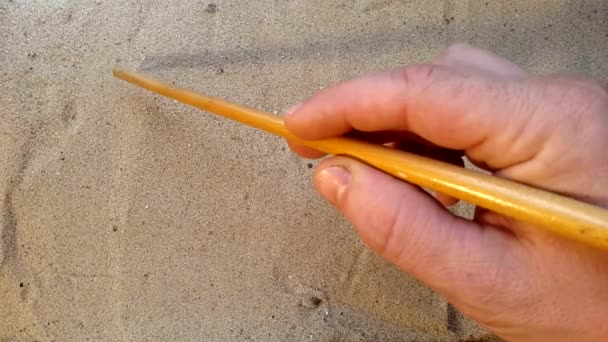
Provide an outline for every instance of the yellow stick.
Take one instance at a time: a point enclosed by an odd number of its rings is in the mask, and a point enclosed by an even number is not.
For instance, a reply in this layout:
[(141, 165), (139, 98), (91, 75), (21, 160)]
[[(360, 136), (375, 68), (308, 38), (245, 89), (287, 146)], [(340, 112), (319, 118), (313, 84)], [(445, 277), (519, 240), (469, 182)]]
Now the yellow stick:
[(343, 137), (312, 141), (302, 140), (288, 131), (280, 117), (253, 109), (196, 93), (188, 90), (175, 88), (133, 72), (114, 70), (114, 75), (118, 78), (156, 93), (195, 107), (205, 110), (271, 133), (329, 154), (351, 156), (398, 178), (469, 202), (479, 206), (537, 226), (571, 239), (608, 250), (608, 210), (508, 180), (480, 173), (428, 158), (378, 145)]

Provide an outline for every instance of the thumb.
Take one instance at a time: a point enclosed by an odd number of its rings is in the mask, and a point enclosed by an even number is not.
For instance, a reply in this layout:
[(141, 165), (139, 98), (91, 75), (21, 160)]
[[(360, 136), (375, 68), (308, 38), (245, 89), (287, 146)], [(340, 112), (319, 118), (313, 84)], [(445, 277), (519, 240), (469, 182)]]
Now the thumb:
[(400, 181), (365, 164), (349, 158), (338, 156), (323, 161), (317, 168), (313, 179), (315, 186), (322, 196), (332, 202), (356, 228), (362, 240), (378, 253), (399, 267), (426, 283), (447, 298), (480, 290), (480, 287), (493, 287), (494, 277), (508, 253), (505, 249), (511, 248), (516, 237), (507, 231), (498, 229), (486, 229), (477, 223), (454, 216), (422, 189), (408, 183)]

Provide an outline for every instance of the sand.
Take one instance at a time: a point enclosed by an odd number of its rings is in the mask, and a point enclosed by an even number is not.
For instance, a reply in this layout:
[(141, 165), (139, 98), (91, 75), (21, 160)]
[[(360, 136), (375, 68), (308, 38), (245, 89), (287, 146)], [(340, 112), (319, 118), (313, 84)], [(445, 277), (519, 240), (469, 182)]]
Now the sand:
[[(452, 42), (463, 41), (498, 51), (535, 72), (576, 71), (604, 78), (608, 75), (608, 4), (604, 1), (414, 1), (367, 0), (217, 1), (212, 7), (207, 1), (38, 0), (0, 0), (0, 199), (0, 341), (448, 341), (493, 339), (421, 283), (391, 266), (361, 244), (351, 226), (313, 192), (310, 182), (311, 164), (292, 155), (282, 140), (150, 94), (112, 79), (110, 69), (117, 65), (154, 74), (187, 87), (270, 111), (281, 111), (327, 85), (372, 70), (386, 69), (429, 59)], [(466, 216), (471, 208), (462, 205), (457, 211)]]

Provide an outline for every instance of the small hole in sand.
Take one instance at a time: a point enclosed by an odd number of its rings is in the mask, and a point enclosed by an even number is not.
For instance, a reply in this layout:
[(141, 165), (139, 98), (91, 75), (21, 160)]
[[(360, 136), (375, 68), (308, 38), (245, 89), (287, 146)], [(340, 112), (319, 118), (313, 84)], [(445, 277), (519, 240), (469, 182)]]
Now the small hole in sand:
[(209, 3), (205, 10), (208, 13), (213, 13), (217, 12), (218, 6), (214, 3)]

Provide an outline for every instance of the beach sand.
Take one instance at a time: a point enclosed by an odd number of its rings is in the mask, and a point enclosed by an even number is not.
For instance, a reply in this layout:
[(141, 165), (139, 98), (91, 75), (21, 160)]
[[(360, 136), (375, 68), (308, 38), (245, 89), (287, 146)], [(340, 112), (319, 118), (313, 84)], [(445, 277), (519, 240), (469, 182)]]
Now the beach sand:
[[(181, 85), (278, 114), (327, 85), (364, 73), (428, 60), (453, 42), (466, 42), (497, 51), (535, 72), (577, 71), (605, 79), (608, 75), (608, 4), (604, 1), (412, 1), (364, 0), (216, 1), (213, 7), (207, 1), (31, 0), (0, 0), (0, 192), (1, 238), (0, 251), (0, 341), (459, 341), (492, 340), (492, 336), (458, 313), (430, 289), (367, 250), (349, 224), (313, 191), (310, 181), (313, 162), (296, 158), (280, 139), (151, 94), (111, 78), (111, 68), (120, 66), (149, 73)], [(456, 208), (461, 215), (470, 215), (470, 206)]]

